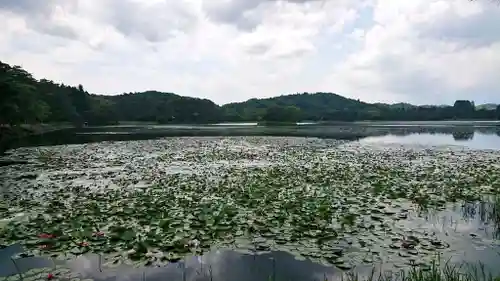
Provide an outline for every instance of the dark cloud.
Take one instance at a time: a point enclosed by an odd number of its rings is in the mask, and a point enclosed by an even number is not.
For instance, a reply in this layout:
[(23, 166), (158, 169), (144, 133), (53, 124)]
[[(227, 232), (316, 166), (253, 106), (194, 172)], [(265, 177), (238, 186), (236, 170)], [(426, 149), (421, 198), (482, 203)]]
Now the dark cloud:
[(477, 47), (482, 46), (486, 46), (496, 42), (500, 41), (500, 7), (494, 5), (491, 9), (475, 15), (466, 17), (462, 17), (455, 15), (450, 15), (440, 18), (438, 21), (426, 23), (425, 25), (419, 26), (420, 33), (423, 37), (427, 37), (433, 39), (444, 40), (463, 44), (469, 47), (473, 46)]
[(307, 48), (299, 48), (289, 52), (283, 53), (276, 56), (276, 58), (284, 59), (301, 57), (311, 52), (311, 50)]
[(24, 18), (28, 27), (37, 32), (40, 33), (62, 38), (75, 39), (78, 37), (77, 31), (71, 27), (54, 21), (53, 16), (53, 12), (56, 6), (58, 5), (62, 7), (68, 8), (70, 3), (64, 2), (59, 2), (55, 0), (38, 1), (36, 0), (0, 0), (0, 11), (14, 13)]
[(323, 2), (328, 0), (230, 0), (221, 4), (219, 4), (215, 1), (210, 0), (203, 3), (204, 10), (211, 19), (219, 22), (234, 25), (239, 29), (246, 31), (252, 30), (257, 27), (260, 23), (257, 17), (250, 15), (252, 11), (257, 9), (260, 5), (271, 4), (278, 2), (286, 2), (298, 4), (302, 4), (308, 2)]
[[(168, 1), (164, 1), (148, 5), (147, 3), (128, 0), (96, 0), (93, 10), (94, 14), (84, 14), (99, 23), (111, 25), (119, 32), (127, 36), (137, 36), (151, 42), (157, 42), (164, 41), (172, 37), (175, 33), (187, 31), (195, 25), (197, 21), (196, 15), (186, 7), (185, 3), (181, 1), (176, 2)], [(0, 12), (9, 12), (17, 14), (24, 17), (28, 26), (32, 29), (40, 33), (70, 39), (78, 39), (78, 30), (73, 26), (63, 24), (54, 20), (53, 13), (58, 6), (67, 12), (74, 13), (81, 13), (78, 1), (52, 0), (0, 0)]]
[(31, 22), (30, 26), (41, 33), (42, 33), (53, 36), (70, 39), (77, 39), (78, 37), (78, 33), (76, 30), (71, 27), (54, 23), (52, 22), (38, 22), (38, 24), (35, 23), (37, 22)]
[(37, 0), (0, 0), (0, 10), (12, 12), (20, 14), (33, 14), (46, 13), (50, 12), (55, 2), (56, 1), (50, 0), (45, 0), (41, 1)]
[(181, 1), (174, 3), (170, 1), (159, 2), (151, 5), (145, 5), (140, 2), (120, 0), (109, 0), (104, 2), (106, 3), (106, 15), (103, 20), (115, 27), (115, 29), (126, 36), (139, 36), (150, 42), (158, 42), (167, 40), (173, 36), (176, 32), (185, 32), (194, 27), (197, 23), (197, 16)]
[(204, 9), (210, 19), (220, 22), (234, 25), (240, 29), (248, 31), (253, 29), (260, 23), (257, 21), (252, 19), (245, 15), (246, 12), (253, 10), (260, 6), (262, 3), (269, 2), (268, 0), (256, 0), (252, 1), (244, 0), (232, 0), (222, 5), (213, 5), (214, 2), (203, 2)]
[(255, 44), (246, 48), (246, 52), (250, 54), (261, 55), (266, 53), (270, 50), (271, 46), (267, 44)]

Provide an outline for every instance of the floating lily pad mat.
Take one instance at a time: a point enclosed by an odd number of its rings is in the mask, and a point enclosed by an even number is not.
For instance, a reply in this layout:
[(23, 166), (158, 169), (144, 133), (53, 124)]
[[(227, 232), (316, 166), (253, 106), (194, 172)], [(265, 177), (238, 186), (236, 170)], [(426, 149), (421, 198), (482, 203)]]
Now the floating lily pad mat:
[[(227, 248), (265, 253), (273, 250), (286, 251), (301, 259), (310, 259), (344, 269), (363, 263), (393, 263), (401, 266), (412, 264), (426, 266), (437, 253), (455, 253), (459, 256), (479, 247), (495, 255), (498, 249), (500, 170), (500, 152), (452, 147), (436, 147), (362, 144), (310, 138), (250, 137), (168, 138), (159, 140), (99, 143), (16, 149), (9, 156), (33, 163), (3, 167), (0, 171), (0, 245), (20, 243), (34, 254), (68, 260), (86, 253), (103, 254), (103, 266), (114, 267), (125, 264), (153, 266), (175, 262), (187, 256), (199, 255), (214, 248)], [(474, 229), (456, 227), (470, 223), (466, 218), (453, 219), (455, 213), (467, 214), (477, 207), (482, 211), (479, 222), (474, 220)]]

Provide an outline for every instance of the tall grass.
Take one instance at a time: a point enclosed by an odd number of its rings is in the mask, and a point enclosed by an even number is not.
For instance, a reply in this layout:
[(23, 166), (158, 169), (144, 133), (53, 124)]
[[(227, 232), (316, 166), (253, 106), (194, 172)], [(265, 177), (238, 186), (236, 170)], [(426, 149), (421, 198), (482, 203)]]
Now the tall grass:
[[(398, 271), (377, 271), (374, 266), (369, 275), (359, 275), (355, 270), (329, 277), (325, 274), (323, 278), (313, 280), (309, 279), (303, 281), (500, 281), (500, 276), (495, 276), (487, 271), (483, 263), (471, 264), (452, 265), (448, 262), (441, 266), (439, 259), (435, 259), (429, 267), (418, 267), (414, 266)], [(214, 277), (213, 273), (212, 266), (208, 266), (208, 273), (196, 272), (205, 275), (198, 280), (213, 281), (229, 281), (225, 278), (221, 279)], [(273, 259), (273, 272), (268, 276), (267, 280), (255, 280), (258, 281), (274, 281), (285, 280), (279, 277), (279, 272), (276, 271), (276, 265)], [(17, 280), (25, 281), (30, 280), (48, 280), (46, 279), (33, 279), (34, 275), (27, 272), (22, 273), (18, 270)], [(147, 281), (146, 272), (145, 270), (141, 275), (127, 280)], [(187, 276), (187, 269), (183, 263), (182, 270), (182, 281), (191, 280)], [(57, 275), (55, 280), (65, 281), (76, 280), (81, 280), (77, 278), (70, 278)], [(0, 277), (0, 281), (8, 280), (4, 277)], [(181, 281), (180, 278), (172, 281)], [(500, 262), (500, 253), (498, 259)], [(88, 281), (93, 279), (84, 279)]]
[[(357, 273), (351, 272), (343, 274), (339, 279), (343, 281), (500, 281), (500, 276), (495, 276), (487, 271), (483, 263), (472, 264), (452, 265), (448, 262), (446, 262), (443, 267), (437, 258), (431, 265), (430, 268), (414, 267), (394, 272), (381, 272), (377, 274), (375, 268), (371, 272), (370, 276), (361, 276)], [(323, 281), (333, 280), (325, 277)], [(500, 263), (500, 255), (499, 257), (499, 265)]]

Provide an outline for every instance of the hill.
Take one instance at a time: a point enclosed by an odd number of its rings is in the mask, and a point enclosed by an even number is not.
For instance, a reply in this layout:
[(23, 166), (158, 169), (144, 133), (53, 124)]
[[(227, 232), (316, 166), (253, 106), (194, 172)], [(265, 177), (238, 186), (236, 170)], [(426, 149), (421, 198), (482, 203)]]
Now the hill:
[(222, 118), (220, 107), (208, 99), (201, 99), (181, 96), (171, 93), (166, 93), (154, 91), (148, 91), (139, 93), (131, 93), (114, 96), (100, 96), (110, 102), (114, 105), (115, 113), (115, 119), (123, 121), (149, 121), (161, 123), (207, 123), (218, 122)]
[(476, 106), (476, 110), (482, 110), (480, 109), (489, 110), (495, 110), (499, 105), (491, 103), (487, 103), (489, 104), (484, 104), (478, 105)]
[(184, 97), (171, 93), (163, 93), (155, 91), (151, 91), (110, 96), (90, 94), (80, 84), (76, 87), (58, 84), (46, 79), (37, 80), (29, 73), (20, 67), (0, 62), (0, 124), (9, 125), (32, 123), (52, 123), (69, 122), (79, 126), (85, 123), (92, 125), (114, 124), (118, 121), (145, 121), (165, 123), (169, 122), (182, 123), (197, 123), (216, 122), (221, 119), (221, 111), (219, 106), (209, 100), (189, 97)]
[(353, 121), (366, 120), (389, 121), (430, 121), (464, 119), (475, 119), (492, 120), (500, 117), (500, 109), (474, 109), (474, 102), (459, 100), (453, 106), (433, 105), (418, 106), (405, 103), (388, 104), (380, 103), (371, 104), (330, 93), (304, 93), (300, 94), (288, 95), (264, 99), (252, 99), (245, 102), (227, 104), (221, 107), (227, 121), (262, 121), (282, 122), (302, 120), (317, 121)]
[(470, 119), (496, 119), (500, 117), (500, 107), (496, 108), (492, 105), (476, 108), (471, 101), (456, 101), (453, 106), (417, 106), (405, 103), (389, 104), (372, 104), (348, 98), (332, 93), (302, 93), (263, 99), (251, 99), (247, 101), (220, 106), (209, 100), (182, 96), (172, 93), (150, 91), (109, 96), (88, 93), (82, 85), (74, 86), (58, 84), (46, 79), (36, 80), (30, 73), (19, 67), (0, 62), (0, 126), (4, 127), (20, 124), (53, 123), (71, 123), (75, 125), (87, 124), (92, 125), (114, 124), (120, 121), (140, 121), (164, 123), (209, 123), (235, 121), (265, 121), (270, 124), (277, 123), (297, 122), (302, 120), (321, 121), (391, 120), (403, 121), (412, 120), (418, 121), (429, 120)]
[(227, 104), (221, 107), (227, 120), (234, 121), (253, 121), (262, 119), (269, 109), (277, 110), (277, 108), (288, 107), (296, 107), (300, 112), (300, 119), (305, 120), (334, 120), (351, 119), (355, 120), (360, 118), (359, 113), (363, 111), (369, 111), (377, 108), (376, 106), (356, 100), (351, 99), (332, 93), (303, 93), (301, 94), (286, 95), (264, 99), (252, 99), (245, 102)]

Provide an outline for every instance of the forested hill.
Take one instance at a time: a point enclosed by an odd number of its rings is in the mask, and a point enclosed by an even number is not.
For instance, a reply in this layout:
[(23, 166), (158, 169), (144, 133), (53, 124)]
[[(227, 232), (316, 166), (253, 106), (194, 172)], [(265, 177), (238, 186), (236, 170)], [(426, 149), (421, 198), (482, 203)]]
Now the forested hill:
[(244, 102), (227, 104), (222, 107), (224, 111), (226, 118), (233, 121), (247, 121), (258, 120), (262, 118), (272, 121), (278, 121), (281, 119), (316, 120), (342, 120), (347, 118), (352, 119), (363, 119), (363, 115), (377, 109), (377, 106), (348, 98), (332, 93), (302, 93), (282, 96), (264, 99), (252, 99)]
[(325, 121), (384, 120), (438, 120), (461, 119), (500, 119), (500, 108), (493, 105), (475, 107), (472, 101), (456, 101), (453, 106), (417, 106), (402, 103), (390, 105), (386, 104), (371, 104), (329, 93), (307, 93), (288, 95), (264, 99), (252, 99), (245, 102), (227, 104), (220, 107), (211, 100), (180, 96), (175, 94), (152, 91), (137, 93), (129, 93), (113, 96), (89, 94), (82, 85), (70, 86), (55, 83), (49, 80), (36, 80), (30, 73), (19, 67), (0, 62), (0, 126), (30, 123), (49, 123), (70, 122), (76, 125), (84, 124), (95, 125), (111, 124), (121, 121), (142, 121), (164, 123), (209, 123), (227, 121), (266, 121), (289, 122), (304, 120)]
[(220, 107), (208, 99), (201, 99), (181, 96), (171, 93), (165, 93), (154, 91), (149, 91), (140, 93), (131, 93), (114, 96), (95, 96), (106, 100), (113, 105), (114, 115), (114, 119), (122, 121), (146, 121), (162, 123), (211, 123), (220, 121), (222, 119)]
[(70, 122), (76, 125), (80, 125), (85, 123), (95, 125), (112, 124), (118, 121), (145, 121), (165, 123), (169, 122), (190, 123), (216, 122), (220, 120), (222, 111), (219, 106), (209, 100), (181, 96), (171, 93), (164, 93), (153, 91), (138, 93), (131, 93), (113, 96), (109, 96), (89, 94), (82, 85), (76, 87), (59, 84), (44, 79), (40, 80), (34, 79), (32, 75), (18, 66), (13, 66), (0, 62), (0, 124), (45, 123)]
[(302, 120), (319, 121), (353, 121), (366, 120), (389, 121), (427, 121), (450, 120), (491, 120), (500, 119), (500, 106), (494, 107), (490, 105), (486, 108), (479, 105), (477, 109), (472, 101), (458, 100), (451, 106), (417, 106), (405, 103), (389, 104), (378, 103), (372, 104), (346, 98), (336, 94), (328, 93), (304, 93), (264, 99), (252, 99), (245, 102), (229, 104), (222, 106), (225, 118), (230, 121), (249, 121), (253, 120), (280, 121), (298, 121)]

